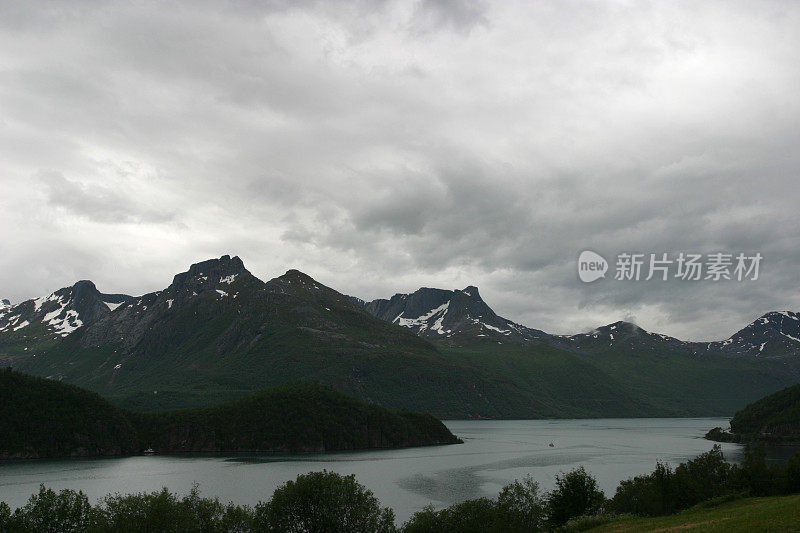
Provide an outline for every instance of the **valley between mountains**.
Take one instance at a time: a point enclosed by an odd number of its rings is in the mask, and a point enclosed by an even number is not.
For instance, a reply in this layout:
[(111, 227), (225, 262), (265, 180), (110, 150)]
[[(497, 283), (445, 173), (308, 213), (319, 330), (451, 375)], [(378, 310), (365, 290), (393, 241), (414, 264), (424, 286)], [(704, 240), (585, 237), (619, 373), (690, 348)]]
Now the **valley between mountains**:
[(800, 315), (789, 311), (767, 313), (723, 341), (688, 342), (644, 330), (631, 323), (616, 322), (579, 335), (558, 336), (518, 324), (497, 315), (481, 297), (477, 287), (454, 290), (422, 288), (416, 292), (368, 302), (338, 292), (295, 270), (265, 282), (252, 275), (238, 257), (225, 256), (192, 265), (162, 290), (136, 297), (101, 293), (91, 281), (81, 281), (46, 296), (12, 305), (4, 300), (0, 307), (0, 365), (93, 390), (120, 407), (144, 412), (212, 405), (284, 383), (316, 382), (383, 407), (426, 412), (440, 418), (536, 418), (729, 416), (753, 401), (800, 381)]

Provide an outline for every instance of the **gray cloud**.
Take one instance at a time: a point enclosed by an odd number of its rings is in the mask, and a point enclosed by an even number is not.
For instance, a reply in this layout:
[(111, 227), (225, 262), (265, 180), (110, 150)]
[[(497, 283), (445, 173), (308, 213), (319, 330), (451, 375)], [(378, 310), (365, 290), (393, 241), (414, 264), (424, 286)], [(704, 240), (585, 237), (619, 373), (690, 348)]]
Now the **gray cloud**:
[[(442, 2), (413, 2), (130, 3), (0, 4), (0, 162), (0, 222), (7, 232), (0, 244), (0, 266), (5, 274), (0, 295), (18, 301), (91, 277), (102, 290), (138, 293), (161, 288), (190, 263), (225, 253), (239, 254), (252, 271), (265, 279), (296, 267), (339, 290), (370, 299), (425, 286), (460, 287), (475, 283), (495, 311), (519, 322), (557, 333), (569, 333), (632, 316), (645, 328), (694, 339), (723, 337), (764, 311), (799, 307), (800, 224), (797, 220), (800, 129), (800, 72), (794, 67), (800, 47), (800, 8), (791, 2), (661, 2), (631, 5), (589, 2)], [(746, 283), (578, 282), (575, 261), (583, 248), (611, 257), (620, 252), (761, 252), (765, 257), (761, 280)]]
[(157, 210), (141, 205), (134, 199), (125, 196), (103, 185), (85, 186), (77, 182), (66, 179), (62, 174), (55, 172), (41, 172), (39, 176), (39, 180), (47, 194), (49, 205), (55, 208), (63, 208), (78, 216), (82, 216), (94, 221), (102, 223), (117, 222), (132, 222), (136, 223), (153, 222), (158, 223), (172, 221), (175, 217), (175, 213)]

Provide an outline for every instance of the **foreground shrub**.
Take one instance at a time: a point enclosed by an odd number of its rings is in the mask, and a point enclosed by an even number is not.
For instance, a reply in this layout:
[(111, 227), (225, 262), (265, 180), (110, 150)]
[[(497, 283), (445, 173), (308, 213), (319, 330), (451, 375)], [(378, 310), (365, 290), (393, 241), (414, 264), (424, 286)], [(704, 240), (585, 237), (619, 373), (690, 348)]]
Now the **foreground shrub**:
[(655, 471), (651, 474), (639, 476), (626, 480), (621, 481), (617, 488), (614, 496), (609, 503), (610, 509), (614, 512), (650, 516), (669, 514), (675, 510), (675, 490), (673, 480), (673, 473), (669, 466), (662, 463), (657, 463)]
[(541, 529), (546, 517), (546, 503), (539, 492), (539, 485), (530, 476), (526, 476), (522, 481), (515, 481), (502, 489), (498, 497), (497, 505), (503, 529), (510, 532), (535, 531)]
[(258, 530), (281, 532), (327, 533), (346, 532), (360, 533), (373, 532), (391, 532), (396, 531), (393, 511), (388, 508), (381, 509), (379, 500), (374, 497), (373, 493), (357, 482), (354, 475), (343, 476), (332, 472), (322, 471), (299, 475), (295, 481), (289, 481), (274, 492), (271, 502), (257, 504), (255, 511), (255, 525)]
[(426, 533), (441, 532), (464, 533), (497, 532), (503, 531), (500, 527), (496, 501), (486, 498), (479, 498), (465, 501), (454, 505), (440, 511), (434, 511), (432, 507), (426, 507), (423, 511), (416, 513), (403, 527), (404, 533)]
[(556, 486), (549, 494), (547, 499), (548, 515), (548, 521), (551, 525), (560, 526), (564, 524), (570, 519), (584, 515), (596, 515), (602, 510), (605, 499), (603, 492), (598, 489), (596, 480), (582, 466), (568, 473), (556, 476)]
[(710, 451), (702, 454), (693, 459), (679, 465), (674, 472), (674, 509), (684, 509), (690, 507), (702, 501), (719, 497), (731, 491), (731, 465), (725, 461), (720, 445), (714, 445)]
[(439, 511), (430, 506), (416, 513), (403, 526), (403, 533), (433, 533), (437, 532), (470, 533), (494, 532), (511, 533), (533, 532), (541, 529), (545, 516), (545, 502), (539, 492), (539, 485), (528, 476), (521, 481), (515, 481), (502, 489), (497, 499), (482, 498), (464, 501)]
[(745, 454), (744, 461), (733, 470), (733, 485), (740, 490), (744, 491), (753, 496), (765, 496), (779, 493), (779, 483), (775, 483), (781, 476), (780, 467), (770, 468), (766, 463), (764, 446), (760, 443), (755, 444), (748, 444), (745, 448)]
[(0, 531), (2, 531), (9, 526), (11, 517), (11, 510), (9, 506), (4, 502), (0, 502)]
[(680, 465), (673, 471), (667, 464), (657, 463), (655, 470), (650, 474), (636, 477), (620, 482), (615, 494), (609, 506), (614, 512), (651, 516), (670, 514), (690, 507), (700, 502), (724, 496), (732, 492), (732, 480), (735, 469), (725, 461), (720, 446), (715, 444), (712, 450)]
[[(38, 493), (31, 496), (25, 506), (16, 510), (13, 515), (7, 516), (5, 528), (10, 531), (28, 531), (60, 533), (65, 532), (80, 532), (87, 531), (93, 523), (93, 511), (88, 499), (84, 493), (65, 489), (57, 493), (41, 485)], [(7, 514), (8, 506), (3, 504), (5, 510), (0, 510), (0, 516)]]
[(786, 468), (786, 477), (784, 491), (786, 494), (800, 492), (800, 453), (796, 453), (787, 463)]
[(95, 512), (95, 527), (97, 531), (142, 532), (223, 532), (250, 531), (252, 523), (252, 510), (247, 506), (242, 507), (232, 504), (222, 505), (217, 498), (200, 498), (198, 486), (194, 485), (189, 494), (180, 499), (165, 488), (158, 492), (107, 496)]

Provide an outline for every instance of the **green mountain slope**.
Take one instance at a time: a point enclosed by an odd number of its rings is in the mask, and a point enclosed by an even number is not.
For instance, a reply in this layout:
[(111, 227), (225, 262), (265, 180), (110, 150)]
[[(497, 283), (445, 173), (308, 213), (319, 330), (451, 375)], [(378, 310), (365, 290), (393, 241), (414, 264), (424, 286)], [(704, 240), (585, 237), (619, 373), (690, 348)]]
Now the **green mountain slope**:
[(730, 423), (732, 432), (741, 435), (751, 435), (756, 434), (764, 436), (789, 438), (800, 442), (800, 383), (756, 401), (735, 414)]
[(731, 357), (713, 353), (696, 354), (657, 343), (651, 345), (615, 346), (576, 356), (582, 361), (602, 368), (623, 384), (632, 396), (643, 398), (676, 416), (729, 416), (747, 403), (779, 389), (796, 380), (797, 373), (778, 361)]
[(111, 405), (97, 394), (73, 386), (22, 374), (6, 369), (0, 371), (0, 459), (114, 455), (128, 454), (138, 450), (136, 430), (124, 411)]
[(145, 412), (212, 405), (287, 382), (318, 382), (365, 401), (391, 408), (426, 412), (441, 418), (504, 418), (729, 415), (749, 402), (800, 380), (800, 367), (787, 359), (729, 355), (714, 351), (697, 351), (695, 345), (648, 332), (624, 323), (611, 324), (588, 334), (560, 337), (521, 326), (493, 314), (473, 286), (461, 291), (422, 290), (381, 302), (383, 317), (404, 315), (394, 323), (369, 314), (369, 305), (346, 296), (295, 270), (265, 283), (248, 272), (238, 257), (225, 256), (190, 266), (164, 290), (129, 299), (34, 354), (17, 351), (0, 355), (17, 370), (70, 382), (97, 392), (120, 406)]
[[(213, 404), (254, 391), (293, 381), (317, 381), (353, 396), (391, 408), (422, 411), (441, 417), (511, 417), (604, 416), (606, 403), (630, 407), (613, 410), (619, 415), (661, 412), (654, 408), (647, 410), (622, 390), (606, 385), (613, 381), (600, 370), (590, 368), (565, 352), (557, 370), (563, 377), (587, 375), (582, 391), (600, 387), (603, 400), (591, 405), (578, 405), (568, 393), (541, 386), (541, 381), (518, 380), (514, 368), (509, 375), (478, 359), (445, 352), (406, 329), (375, 318), (341, 294), (294, 270), (265, 284), (250, 274), (238, 258), (225, 257), (193, 265), (187, 272), (177, 275), (168, 289), (136, 298), (63, 339), (57, 346), (35, 357), (16, 357), (14, 366), (23, 371), (52, 377), (95, 390), (119, 405), (140, 410), (160, 410)], [(547, 349), (548, 357), (553, 359), (553, 349)]]

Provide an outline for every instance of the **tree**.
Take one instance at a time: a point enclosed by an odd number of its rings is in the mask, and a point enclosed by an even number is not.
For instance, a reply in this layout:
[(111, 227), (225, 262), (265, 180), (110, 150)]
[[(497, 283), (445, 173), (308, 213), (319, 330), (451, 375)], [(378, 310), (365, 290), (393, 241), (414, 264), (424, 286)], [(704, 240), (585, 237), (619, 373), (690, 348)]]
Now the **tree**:
[(714, 445), (711, 451), (701, 454), (693, 459), (679, 465), (674, 471), (675, 498), (675, 507), (664, 512), (670, 512), (689, 507), (699, 502), (721, 496), (729, 492), (731, 471), (730, 465), (726, 463), (720, 445)]
[(605, 501), (604, 493), (598, 489), (596, 479), (592, 476), (582, 466), (566, 474), (556, 475), (556, 488), (549, 493), (547, 500), (549, 511), (549, 520), (552, 525), (559, 526), (564, 524), (572, 518), (584, 515), (592, 515), (600, 512)]
[[(81, 492), (65, 489), (57, 493), (40, 485), (39, 493), (31, 496), (25, 506), (16, 510), (14, 514), (8, 521), (22, 531), (30, 531), (60, 533), (69, 532), (82, 532), (88, 529), (93, 519), (91, 506), (85, 494)], [(0, 514), (4, 511), (0, 510)]]
[(763, 496), (768, 495), (774, 492), (773, 473), (768, 466), (765, 459), (766, 455), (763, 443), (748, 443), (745, 447), (745, 455), (744, 460), (737, 469), (735, 476), (739, 487), (743, 490), (747, 491), (753, 496)]
[(530, 476), (526, 476), (521, 482), (517, 480), (503, 488), (498, 497), (498, 507), (505, 531), (538, 531), (542, 526), (546, 512), (545, 503), (539, 492), (539, 485)]
[(10, 527), (11, 517), (11, 510), (9, 506), (4, 502), (0, 502), (0, 531), (4, 531)]
[(373, 493), (357, 482), (354, 475), (343, 476), (323, 470), (298, 476), (295, 481), (290, 481), (276, 489), (270, 501), (256, 505), (256, 528), (267, 531), (315, 533), (373, 533), (396, 532), (393, 510), (386, 508), (381, 509), (380, 503)]

